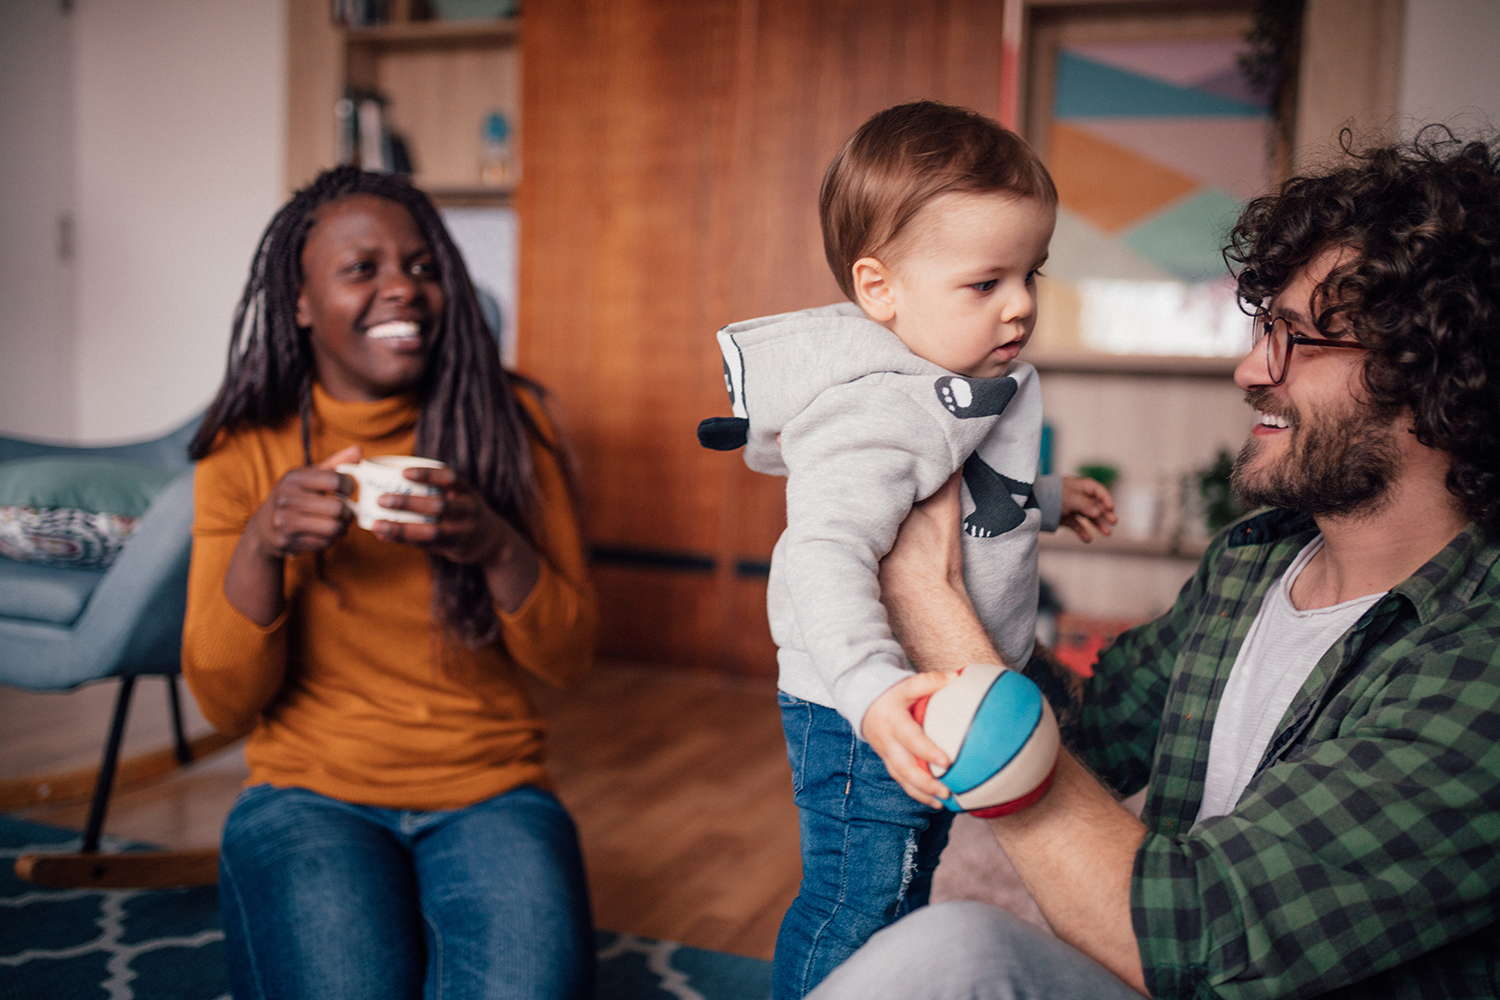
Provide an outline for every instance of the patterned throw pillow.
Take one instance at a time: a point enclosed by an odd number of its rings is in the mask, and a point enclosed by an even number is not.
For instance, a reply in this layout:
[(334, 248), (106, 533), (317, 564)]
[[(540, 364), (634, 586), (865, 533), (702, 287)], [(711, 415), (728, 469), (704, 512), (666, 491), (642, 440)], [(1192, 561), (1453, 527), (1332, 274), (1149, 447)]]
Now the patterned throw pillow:
[(0, 507), (0, 554), (15, 560), (76, 569), (105, 569), (110, 566), (140, 519), (131, 516), (105, 512), (99, 513), (67, 508), (40, 510), (21, 507)]
[(117, 460), (62, 456), (0, 462), (0, 555), (19, 561), (76, 569), (107, 570), (153, 500), (177, 474), (170, 469)]

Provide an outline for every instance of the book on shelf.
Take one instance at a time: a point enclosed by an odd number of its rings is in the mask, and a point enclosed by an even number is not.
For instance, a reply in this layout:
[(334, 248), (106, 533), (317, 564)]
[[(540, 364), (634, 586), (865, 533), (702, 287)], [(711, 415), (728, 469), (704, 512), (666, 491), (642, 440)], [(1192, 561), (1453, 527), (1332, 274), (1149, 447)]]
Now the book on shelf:
[(331, 0), (331, 16), (334, 23), (347, 27), (366, 27), (385, 24), (391, 20), (391, 0)]
[(360, 166), (364, 170), (412, 174), (413, 165), (409, 149), (403, 138), (390, 126), (387, 103), (379, 94), (352, 89), (335, 103), (334, 111), (337, 129), (339, 164)]

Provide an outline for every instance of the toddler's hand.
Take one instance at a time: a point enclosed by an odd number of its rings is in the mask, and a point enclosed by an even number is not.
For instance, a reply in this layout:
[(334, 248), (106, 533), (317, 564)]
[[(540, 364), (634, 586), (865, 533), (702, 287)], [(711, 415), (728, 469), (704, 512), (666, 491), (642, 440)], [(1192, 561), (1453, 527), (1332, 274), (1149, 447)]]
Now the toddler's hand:
[(873, 702), (862, 720), (862, 735), (884, 762), (889, 773), (913, 799), (934, 808), (941, 807), (940, 799), (947, 798), (950, 793), (929, 771), (928, 762), (947, 768), (952, 761), (926, 734), (911, 714), (911, 705), (942, 687), (957, 675), (935, 671), (916, 674), (894, 685)]
[(1112, 495), (1104, 485), (1091, 478), (1063, 476), (1060, 527), (1067, 527), (1074, 531), (1083, 542), (1090, 543), (1095, 532), (1106, 536), (1111, 534), (1113, 524), (1117, 523)]

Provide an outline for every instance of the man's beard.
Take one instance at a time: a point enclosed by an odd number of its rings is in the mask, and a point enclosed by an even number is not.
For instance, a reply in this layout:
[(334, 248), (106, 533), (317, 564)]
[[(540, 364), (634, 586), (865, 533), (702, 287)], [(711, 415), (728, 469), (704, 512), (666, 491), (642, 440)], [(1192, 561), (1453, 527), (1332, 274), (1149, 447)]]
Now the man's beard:
[[(1326, 515), (1359, 516), (1373, 513), (1380, 508), (1401, 465), (1391, 414), (1356, 405), (1353, 411), (1338, 414), (1314, 410), (1305, 421), (1296, 413), (1284, 413), (1290, 422), (1290, 448), (1268, 468), (1252, 469), (1263, 442), (1252, 436), (1236, 459), (1230, 486), (1251, 509), (1264, 506), (1281, 507), (1311, 516)], [(1268, 390), (1256, 389), (1246, 393), (1246, 402), (1257, 410), (1274, 413), (1278, 411)]]

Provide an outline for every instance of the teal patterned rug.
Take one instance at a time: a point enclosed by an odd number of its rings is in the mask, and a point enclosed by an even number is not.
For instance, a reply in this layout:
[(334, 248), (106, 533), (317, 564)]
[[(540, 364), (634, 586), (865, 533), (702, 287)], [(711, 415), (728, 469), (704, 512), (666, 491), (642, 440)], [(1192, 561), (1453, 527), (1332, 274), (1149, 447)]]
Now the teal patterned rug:
[[(172, 890), (62, 890), (37, 887), (15, 878), (13, 858), (28, 851), (77, 849), (78, 833), (0, 816), (0, 1000), (228, 1000), (224, 947), (216, 889), (212, 887)], [(770, 962), (627, 935), (601, 932), (597, 935), (600, 963), (599, 1000), (766, 1000), (770, 993)], [(132, 846), (105, 838), (105, 851)]]

